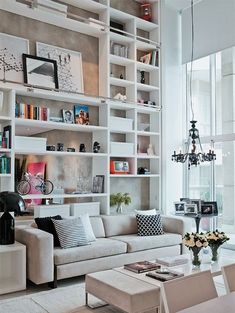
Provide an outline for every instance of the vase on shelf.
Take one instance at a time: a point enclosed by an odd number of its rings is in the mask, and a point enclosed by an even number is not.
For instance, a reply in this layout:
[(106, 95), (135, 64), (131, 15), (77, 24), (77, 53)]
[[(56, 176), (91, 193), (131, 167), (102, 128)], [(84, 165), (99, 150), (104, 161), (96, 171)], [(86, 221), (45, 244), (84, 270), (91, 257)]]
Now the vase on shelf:
[(191, 249), (192, 253), (192, 263), (193, 267), (197, 268), (200, 267), (201, 263), (201, 258), (200, 254), (201, 248), (195, 247), (194, 247)]
[(123, 211), (122, 203), (118, 203), (116, 211), (117, 213), (121, 214)]
[(211, 259), (213, 262), (217, 262), (219, 258), (219, 251), (220, 245), (216, 244), (211, 244), (210, 246), (212, 255)]

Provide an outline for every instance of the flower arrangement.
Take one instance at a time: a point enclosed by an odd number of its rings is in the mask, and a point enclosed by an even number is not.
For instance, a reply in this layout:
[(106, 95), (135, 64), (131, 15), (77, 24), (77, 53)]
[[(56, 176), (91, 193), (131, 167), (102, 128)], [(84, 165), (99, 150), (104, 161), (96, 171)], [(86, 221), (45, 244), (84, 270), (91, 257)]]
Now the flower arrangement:
[(210, 246), (212, 253), (212, 261), (217, 261), (218, 259), (218, 248), (224, 243), (230, 239), (224, 232), (220, 232), (217, 230), (213, 231), (210, 231), (206, 233), (206, 237), (208, 242), (209, 247)]
[(118, 205), (116, 210), (118, 213), (122, 213), (122, 204), (129, 205), (131, 202), (131, 198), (129, 194), (130, 193), (124, 193), (118, 192), (120, 193), (112, 194), (110, 196), (110, 206)]
[(199, 259), (199, 253), (202, 248), (208, 246), (208, 243), (206, 235), (202, 233), (186, 233), (183, 238), (183, 244), (191, 250), (193, 254), (193, 258), (192, 263), (194, 266), (200, 266), (201, 262)]

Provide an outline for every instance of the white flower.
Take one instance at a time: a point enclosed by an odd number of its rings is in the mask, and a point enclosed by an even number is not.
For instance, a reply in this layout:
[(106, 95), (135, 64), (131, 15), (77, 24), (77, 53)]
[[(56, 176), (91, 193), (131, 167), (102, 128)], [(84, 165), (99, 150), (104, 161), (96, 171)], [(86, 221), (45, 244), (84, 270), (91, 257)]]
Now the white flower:
[(202, 248), (202, 244), (203, 245), (201, 241), (197, 240), (196, 242), (196, 246), (200, 248), (201, 246)]

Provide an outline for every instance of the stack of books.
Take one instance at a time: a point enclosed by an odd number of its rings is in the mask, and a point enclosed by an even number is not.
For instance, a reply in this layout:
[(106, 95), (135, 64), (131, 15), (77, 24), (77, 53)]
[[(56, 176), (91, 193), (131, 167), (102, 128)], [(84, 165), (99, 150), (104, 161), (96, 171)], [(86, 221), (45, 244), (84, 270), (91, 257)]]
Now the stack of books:
[(50, 109), (46, 107), (33, 106), (32, 104), (18, 103), (16, 103), (15, 110), (15, 117), (18, 118), (32, 119), (34, 120), (49, 121), (50, 119)]
[(0, 174), (8, 174), (12, 171), (10, 170), (11, 168), (11, 161), (10, 157), (8, 157), (4, 154), (0, 156)]
[(189, 259), (188, 255), (178, 255), (180, 256), (167, 257), (157, 258), (155, 262), (160, 264), (168, 267), (180, 265), (188, 263)]
[(124, 269), (126, 269), (136, 273), (140, 273), (147, 272), (153, 270), (160, 269), (160, 265), (159, 264), (147, 261), (139, 261), (141, 262), (137, 262), (124, 265)]
[(159, 270), (152, 272), (147, 273), (146, 276), (156, 279), (163, 282), (166, 281), (167, 281), (184, 276), (184, 274), (179, 272), (167, 269), (162, 269), (164, 270)]

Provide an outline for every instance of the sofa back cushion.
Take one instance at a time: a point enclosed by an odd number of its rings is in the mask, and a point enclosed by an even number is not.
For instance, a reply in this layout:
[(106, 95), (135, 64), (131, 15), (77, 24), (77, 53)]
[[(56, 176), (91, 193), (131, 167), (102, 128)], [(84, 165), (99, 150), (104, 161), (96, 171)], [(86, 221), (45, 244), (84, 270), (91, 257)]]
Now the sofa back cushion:
[(104, 238), (105, 236), (105, 232), (103, 222), (101, 217), (99, 216), (93, 217), (95, 216), (90, 216), (90, 220), (93, 231), (96, 238)]
[(135, 216), (125, 215), (117, 215), (113, 216), (109, 215), (111, 216), (102, 216), (103, 224), (104, 224), (105, 236), (108, 237), (122, 235), (132, 234), (136, 234), (137, 232), (137, 225), (136, 218)]

